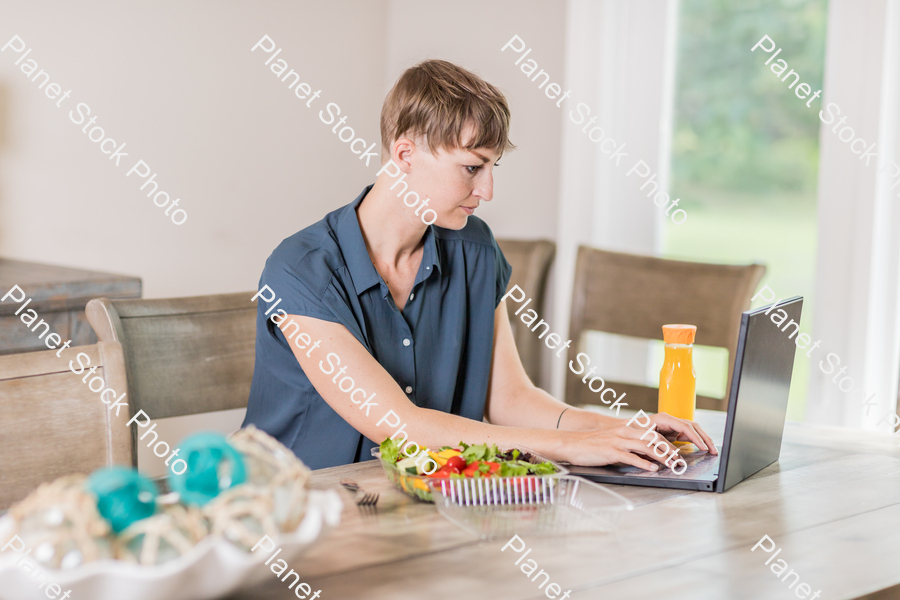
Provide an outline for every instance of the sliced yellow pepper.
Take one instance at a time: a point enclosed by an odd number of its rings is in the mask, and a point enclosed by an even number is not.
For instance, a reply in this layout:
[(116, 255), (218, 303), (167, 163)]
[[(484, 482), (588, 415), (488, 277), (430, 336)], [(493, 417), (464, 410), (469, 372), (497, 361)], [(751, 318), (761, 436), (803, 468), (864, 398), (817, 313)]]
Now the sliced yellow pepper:
[(444, 459), (444, 463), (448, 459), (454, 456), (458, 456), (463, 453), (459, 451), (454, 449), (447, 449), (437, 453), (440, 457)]
[(436, 453), (429, 450), (428, 456), (435, 461), (438, 465), (440, 467), (444, 466), (449, 458), (442, 456), (442, 453)]
[(423, 480), (419, 479), (413, 479), (412, 482), (414, 487), (422, 490), (428, 492), (429, 490), (428, 486), (426, 484)]

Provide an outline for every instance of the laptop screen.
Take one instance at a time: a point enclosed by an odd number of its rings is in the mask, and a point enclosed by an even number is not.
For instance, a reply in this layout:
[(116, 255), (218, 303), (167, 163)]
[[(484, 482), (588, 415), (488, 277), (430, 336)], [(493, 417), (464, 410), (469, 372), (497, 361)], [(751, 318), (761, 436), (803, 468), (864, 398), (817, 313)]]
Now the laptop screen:
[(778, 459), (780, 453), (795, 353), (803, 299), (795, 297), (770, 306), (743, 313), (730, 393), (720, 472), (715, 491), (725, 491)]

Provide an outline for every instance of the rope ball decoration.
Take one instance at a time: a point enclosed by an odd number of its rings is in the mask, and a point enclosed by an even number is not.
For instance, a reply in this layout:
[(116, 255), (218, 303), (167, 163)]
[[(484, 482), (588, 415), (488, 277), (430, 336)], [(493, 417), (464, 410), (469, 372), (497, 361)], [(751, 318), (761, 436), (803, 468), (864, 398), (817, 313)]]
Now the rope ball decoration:
[(295, 530), (305, 514), (307, 491), (311, 472), (288, 448), (255, 427), (250, 426), (233, 435), (230, 441), (218, 433), (197, 433), (183, 440), (180, 446), (187, 468), (182, 474), (170, 476), (169, 485), (173, 493), (161, 496), (155, 483), (131, 468), (116, 466), (100, 469), (89, 476), (71, 475), (43, 484), (9, 510), (13, 531), (33, 550), (32, 557), (46, 569), (71, 569), (96, 560), (113, 558), (143, 565), (161, 564), (181, 557), (208, 535), (221, 536), (247, 552), (261, 537)]
[(67, 569), (76, 568), (86, 563), (114, 556), (114, 548), (110, 537), (111, 527), (98, 511), (96, 499), (85, 489), (86, 476), (80, 474), (61, 477), (51, 483), (43, 483), (27, 497), (10, 508), (9, 513), (15, 524), (15, 534), (21, 538), (27, 547), (34, 549), (31, 556), (41, 567), (54, 569)]

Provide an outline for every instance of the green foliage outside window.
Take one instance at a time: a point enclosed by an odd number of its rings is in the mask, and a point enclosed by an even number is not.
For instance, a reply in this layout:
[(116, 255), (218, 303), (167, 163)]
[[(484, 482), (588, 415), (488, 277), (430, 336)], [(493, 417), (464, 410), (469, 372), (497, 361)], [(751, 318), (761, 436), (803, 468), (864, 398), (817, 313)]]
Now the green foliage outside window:
[(826, 19), (826, 0), (812, 0), (801, 2), (710, 0), (682, 0), (680, 5), (675, 129), (673, 135), (673, 182), (749, 192), (784, 191), (814, 192), (816, 184), (820, 98), (814, 99), (809, 107), (788, 88), (788, 82), (782, 82), (764, 63), (773, 53), (767, 54), (760, 48), (751, 53), (750, 49), (766, 34), (782, 49), (779, 56), (815, 90), (822, 89)]
[[(764, 263), (769, 270), (763, 281), (783, 297), (804, 295), (802, 330), (811, 332), (815, 305), (816, 200), (819, 126), (818, 112), (824, 107), (821, 96), (806, 106), (808, 99), (799, 99), (785, 83), (769, 69), (780, 58), (816, 91), (823, 87), (827, 0), (776, 1), (680, 0), (670, 196), (679, 197), (689, 216), (682, 226), (663, 220), (662, 257), (716, 263)], [(787, 418), (804, 418), (809, 360), (800, 353), (795, 361)], [(699, 358), (695, 362), (699, 383), (724, 386), (725, 373), (720, 362)], [(768, 66), (764, 64), (771, 55), (761, 49), (749, 50), (766, 34), (783, 50)]]

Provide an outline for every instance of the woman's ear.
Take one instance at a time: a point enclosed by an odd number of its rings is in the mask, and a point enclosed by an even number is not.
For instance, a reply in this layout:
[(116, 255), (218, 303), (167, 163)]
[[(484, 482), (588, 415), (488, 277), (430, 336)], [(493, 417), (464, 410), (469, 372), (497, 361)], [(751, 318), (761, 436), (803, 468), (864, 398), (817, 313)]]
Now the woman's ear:
[(411, 171), (412, 161), (415, 154), (418, 150), (415, 142), (408, 137), (402, 136), (393, 142), (391, 149), (391, 157), (395, 164), (399, 166), (400, 170), (407, 174)]

